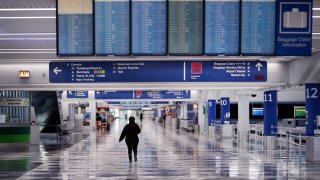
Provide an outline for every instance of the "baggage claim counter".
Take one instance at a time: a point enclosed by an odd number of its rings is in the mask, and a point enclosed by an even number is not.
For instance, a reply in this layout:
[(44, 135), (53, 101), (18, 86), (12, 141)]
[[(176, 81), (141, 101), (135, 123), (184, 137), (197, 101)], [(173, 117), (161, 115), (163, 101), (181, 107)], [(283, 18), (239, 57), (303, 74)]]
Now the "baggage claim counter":
[(27, 123), (1, 123), (0, 126), (0, 147), (25, 147), (29, 146), (30, 142), (30, 125)]

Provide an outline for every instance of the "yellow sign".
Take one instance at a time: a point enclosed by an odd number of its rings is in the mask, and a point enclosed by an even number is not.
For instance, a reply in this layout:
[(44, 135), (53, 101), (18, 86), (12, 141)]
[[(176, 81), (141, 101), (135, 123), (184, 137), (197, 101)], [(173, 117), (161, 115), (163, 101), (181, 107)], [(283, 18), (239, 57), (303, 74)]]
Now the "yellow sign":
[(20, 78), (29, 78), (30, 76), (30, 72), (27, 70), (20, 70), (19, 75)]
[(29, 106), (30, 102), (28, 98), (0, 98), (0, 106)]

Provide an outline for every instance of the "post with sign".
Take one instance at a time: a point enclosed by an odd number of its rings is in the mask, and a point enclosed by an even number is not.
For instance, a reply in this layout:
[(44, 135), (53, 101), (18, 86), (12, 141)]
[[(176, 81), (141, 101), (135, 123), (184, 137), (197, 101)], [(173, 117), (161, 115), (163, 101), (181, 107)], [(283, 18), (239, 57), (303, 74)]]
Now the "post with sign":
[(277, 116), (278, 112), (277, 111), (277, 91), (271, 90), (272, 91), (268, 91), (264, 92), (264, 136), (266, 136), (265, 142), (266, 148), (270, 149), (274, 149), (276, 146), (275, 140), (270, 138), (270, 137), (275, 136), (277, 136), (277, 125), (278, 121)]
[(230, 98), (226, 97), (222, 98), (221, 97), (221, 101), (220, 116), (220, 123), (223, 124), (226, 122), (224, 121), (230, 121)]
[(214, 130), (213, 132), (214, 128), (213, 128), (216, 118), (216, 100), (208, 100), (208, 120), (209, 132), (209, 136), (212, 137), (214, 133)]
[(214, 126), (214, 125), (216, 118), (216, 100), (208, 100), (208, 126)]
[(228, 97), (225, 97), (221, 98), (220, 118), (220, 122), (222, 126), (221, 127), (220, 134), (221, 132), (221, 137), (232, 137), (232, 125), (230, 123), (226, 124), (224, 123), (226, 122), (230, 122), (230, 98)]
[(277, 91), (267, 91), (265, 92), (264, 93), (264, 136), (276, 136), (277, 134), (277, 121), (278, 123), (277, 114)]
[[(314, 136), (314, 130), (316, 129), (317, 123), (317, 115), (319, 118), (320, 114), (320, 84), (306, 84), (305, 87), (306, 105), (307, 116), (306, 135), (309, 136)], [(320, 124), (317, 125), (320, 126)]]
[(310, 137), (307, 138), (306, 145), (307, 153), (306, 151), (307, 161), (320, 161), (319, 152), (320, 154), (320, 148), (319, 150), (320, 142), (320, 137), (314, 137), (314, 131), (316, 127), (320, 125), (317, 121), (320, 121), (320, 84), (313, 83), (309, 83), (305, 85), (306, 106), (307, 123), (306, 124), (306, 135)]

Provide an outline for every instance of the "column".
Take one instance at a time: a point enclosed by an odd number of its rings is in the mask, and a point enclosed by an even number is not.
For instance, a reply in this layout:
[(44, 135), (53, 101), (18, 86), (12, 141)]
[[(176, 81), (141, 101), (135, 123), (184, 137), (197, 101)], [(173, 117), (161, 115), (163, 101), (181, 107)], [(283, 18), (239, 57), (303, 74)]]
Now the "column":
[(248, 138), (250, 128), (249, 119), (250, 118), (249, 113), (249, 95), (239, 95), (238, 98), (238, 115), (237, 132), (239, 137), (240, 143), (242, 139), (243, 139), (247, 140)]

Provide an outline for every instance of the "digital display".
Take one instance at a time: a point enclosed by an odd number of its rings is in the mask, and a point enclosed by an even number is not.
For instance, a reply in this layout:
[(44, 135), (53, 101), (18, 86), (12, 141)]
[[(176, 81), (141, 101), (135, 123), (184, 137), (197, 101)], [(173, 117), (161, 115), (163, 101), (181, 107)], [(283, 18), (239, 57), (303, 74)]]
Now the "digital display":
[(58, 38), (57, 45), (58, 55), (93, 55), (93, 10), (92, 4), (93, 4), (92, 0), (58, 0), (57, 10), (57, 14), (58, 22), (57, 20), (58, 32)]
[(130, 55), (130, 0), (95, 0), (95, 55)]
[(242, 8), (241, 41), (241, 53), (244, 55), (274, 55), (275, 51), (275, 26), (276, 0), (242, 0)]
[(132, 55), (166, 55), (166, 44), (167, 46), (166, 37), (166, 5), (167, 5), (166, 0), (151, 0), (147, 1), (143, 0), (132, 0)]
[(172, 55), (203, 55), (203, 21), (204, 23), (203, 14), (204, 9), (202, 0), (169, 0), (169, 13), (168, 22), (169, 26), (168, 39), (169, 40), (168, 47), (168, 53)]
[(306, 107), (302, 106), (303, 107), (296, 107), (295, 105), (294, 110), (294, 117), (297, 118), (305, 118), (306, 116)]
[(263, 116), (264, 114), (264, 109), (262, 108), (252, 108), (252, 116)]
[(239, 55), (240, 23), (240, 0), (227, 0), (229, 1), (221, 0), (206, 0), (205, 3), (205, 55)]

